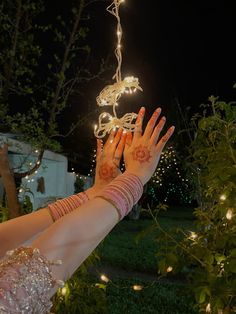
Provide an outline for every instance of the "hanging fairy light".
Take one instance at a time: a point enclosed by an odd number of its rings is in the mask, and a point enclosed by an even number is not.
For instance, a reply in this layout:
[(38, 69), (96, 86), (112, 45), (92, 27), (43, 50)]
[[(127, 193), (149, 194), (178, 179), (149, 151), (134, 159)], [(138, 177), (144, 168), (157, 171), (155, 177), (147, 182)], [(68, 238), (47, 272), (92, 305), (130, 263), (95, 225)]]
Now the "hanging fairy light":
[(111, 106), (113, 110), (113, 115), (107, 112), (102, 112), (99, 117), (98, 125), (95, 124), (94, 133), (97, 138), (103, 138), (105, 135), (110, 133), (112, 129), (116, 128), (122, 128), (129, 131), (134, 131), (135, 125), (134, 121), (137, 117), (137, 113), (126, 113), (123, 117), (119, 118), (116, 112), (116, 108), (118, 105), (118, 101), (124, 93), (128, 94), (132, 94), (138, 90), (142, 91), (142, 88), (140, 87), (138, 78), (131, 76), (126, 77), (122, 79), (121, 71), (122, 57), (121, 49), (122, 29), (120, 21), (119, 10), (120, 4), (125, 1), (121, 0), (114, 0), (111, 5), (107, 6), (107, 11), (113, 15), (114, 15), (117, 21), (117, 45), (115, 50), (115, 54), (117, 61), (117, 66), (116, 71), (113, 77), (115, 79), (115, 83), (111, 85), (107, 85), (99, 94), (96, 99), (98, 106)]

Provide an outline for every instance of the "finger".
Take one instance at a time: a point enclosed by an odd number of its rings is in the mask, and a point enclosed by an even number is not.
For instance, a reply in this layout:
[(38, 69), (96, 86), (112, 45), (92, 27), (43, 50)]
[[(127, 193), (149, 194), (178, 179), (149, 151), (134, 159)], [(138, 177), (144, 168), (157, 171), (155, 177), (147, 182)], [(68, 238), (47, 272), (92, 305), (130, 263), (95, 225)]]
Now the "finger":
[(113, 143), (114, 138), (116, 133), (116, 129), (113, 129), (109, 135), (104, 145), (104, 150), (108, 148), (106, 147), (109, 147), (111, 143)]
[(114, 139), (112, 143), (112, 146), (114, 146), (114, 150), (115, 149), (121, 138), (123, 130), (121, 127), (116, 134)]
[(150, 137), (153, 132), (153, 129), (159, 116), (161, 112), (161, 108), (157, 108), (152, 115), (152, 116), (149, 121), (147, 125), (143, 136), (144, 136), (148, 141)]
[(165, 124), (166, 120), (167, 119), (163, 116), (155, 128), (153, 132), (150, 140), (151, 144), (157, 145), (156, 144), (157, 142), (161, 132)]
[(119, 167), (120, 163), (123, 153), (125, 146), (127, 135), (127, 133), (125, 132), (123, 132), (122, 136), (116, 148), (114, 155), (114, 162), (117, 167)]
[(126, 140), (125, 145), (126, 147), (127, 145), (127, 148), (131, 146), (133, 138), (133, 136), (131, 132), (127, 132)]
[(143, 120), (145, 113), (145, 107), (141, 107), (141, 109), (139, 111), (137, 119), (135, 125), (135, 127), (133, 139), (135, 140), (141, 137), (142, 135), (142, 128)]
[(164, 147), (174, 132), (175, 128), (174, 126), (173, 126), (169, 128), (166, 133), (160, 140), (157, 144), (156, 147), (159, 153), (161, 153)]
[(97, 140), (97, 147), (96, 156), (96, 160), (97, 162), (100, 158), (102, 153), (102, 140), (98, 139)]

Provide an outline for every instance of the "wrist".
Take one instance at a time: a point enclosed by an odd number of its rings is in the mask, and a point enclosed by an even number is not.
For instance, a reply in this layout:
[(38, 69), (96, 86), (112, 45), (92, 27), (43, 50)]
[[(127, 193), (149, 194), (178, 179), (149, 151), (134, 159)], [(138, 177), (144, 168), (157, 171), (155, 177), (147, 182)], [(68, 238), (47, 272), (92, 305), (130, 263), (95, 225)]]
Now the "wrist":
[(134, 171), (127, 169), (126, 170), (124, 173), (125, 174), (131, 174), (135, 175), (139, 179), (143, 186), (145, 185), (147, 181), (145, 177), (140, 174), (136, 174), (135, 171)]
[(97, 196), (101, 191), (101, 189), (97, 188), (99, 187), (93, 186), (91, 187), (84, 192), (87, 194), (87, 195), (89, 199), (90, 200)]

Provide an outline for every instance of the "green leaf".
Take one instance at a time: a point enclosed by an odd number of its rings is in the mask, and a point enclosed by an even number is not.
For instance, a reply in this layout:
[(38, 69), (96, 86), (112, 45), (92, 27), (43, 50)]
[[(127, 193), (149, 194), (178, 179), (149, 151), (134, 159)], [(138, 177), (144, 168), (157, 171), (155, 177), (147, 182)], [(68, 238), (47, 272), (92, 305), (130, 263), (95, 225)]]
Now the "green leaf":
[(215, 260), (219, 263), (220, 263), (226, 259), (226, 256), (222, 254), (216, 253), (215, 256)]

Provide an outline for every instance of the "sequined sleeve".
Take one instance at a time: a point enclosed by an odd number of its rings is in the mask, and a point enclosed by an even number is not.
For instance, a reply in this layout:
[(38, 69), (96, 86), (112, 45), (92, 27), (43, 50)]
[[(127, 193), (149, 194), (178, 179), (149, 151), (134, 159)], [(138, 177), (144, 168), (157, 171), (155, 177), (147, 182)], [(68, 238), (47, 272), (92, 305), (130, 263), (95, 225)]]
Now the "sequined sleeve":
[(51, 307), (50, 292), (53, 287), (57, 285), (63, 286), (64, 282), (60, 280), (55, 280), (52, 275), (51, 265), (56, 264), (62, 264), (58, 261), (50, 262), (41, 254), (38, 249), (27, 247), (21, 247), (12, 251), (8, 251), (4, 259), (0, 261), (0, 313), (15, 314), (42, 314), (49, 313)]

